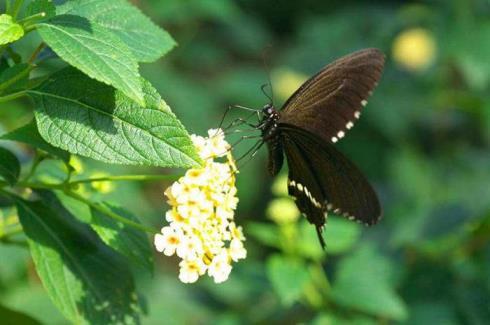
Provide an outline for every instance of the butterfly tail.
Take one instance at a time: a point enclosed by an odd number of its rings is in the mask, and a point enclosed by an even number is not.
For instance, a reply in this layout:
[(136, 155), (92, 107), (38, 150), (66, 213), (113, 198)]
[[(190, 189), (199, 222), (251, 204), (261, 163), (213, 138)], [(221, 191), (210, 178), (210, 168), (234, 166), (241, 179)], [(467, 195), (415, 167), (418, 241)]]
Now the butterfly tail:
[(323, 231), (322, 227), (317, 225), (316, 228), (317, 233), (318, 237), (319, 240), (323, 250), (325, 250), (326, 244), (322, 235), (322, 229)]

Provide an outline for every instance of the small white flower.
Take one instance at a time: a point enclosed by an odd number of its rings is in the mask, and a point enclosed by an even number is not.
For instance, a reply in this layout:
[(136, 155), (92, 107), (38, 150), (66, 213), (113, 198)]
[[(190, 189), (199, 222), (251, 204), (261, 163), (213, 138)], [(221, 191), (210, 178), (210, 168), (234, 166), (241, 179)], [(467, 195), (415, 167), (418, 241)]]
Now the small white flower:
[(180, 216), (184, 219), (190, 219), (190, 218), (198, 216), (200, 212), (199, 206), (195, 204), (189, 204), (185, 205), (181, 205), (177, 206), (177, 211)]
[(243, 259), (246, 258), (247, 252), (244, 247), (242, 242), (238, 239), (232, 239), (230, 244), (229, 253), (230, 251), (230, 256), (235, 262), (239, 260), (239, 259)]
[(206, 270), (206, 265), (202, 261), (198, 260), (182, 260), (179, 264), (180, 267), (179, 278), (183, 283), (192, 283), (196, 282), (200, 275), (204, 274)]
[[(179, 278), (183, 283), (191, 283), (207, 272), (217, 283), (223, 282), (228, 278), (232, 268), (231, 262), (246, 258), (246, 251), (242, 243), (245, 239), (241, 230), (233, 221), (235, 210), (238, 203), (235, 174), (238, 172), (230, 151), (230, 145), (225, 141), (223, 130), (217, 129), (208, 131), (209, 138), (192, 136), (192, 140), (205, 164), (202, 168), (189, 169), (184, 176), (174, 183), (164, 193), (171, 208), (165, 215), (166, 220), (170, 223), (170, 227), (164, 227), (161, 234), (157, 234), (154, 241), (156, 249), (166, 255), (176, 254), (181, 258)], [(223, 162), (213, 161), (216, 157), (226, 157)]]
[(177, 248), (182, 243), (183, 235), (181, 231), (168, 226), (162, 228), (161, 233), (163, 234), (156, 234), (154, 239), (154, 243), (156, 248), (159, 252), (163, 252), (165, 255), (170, 256), (174, 254)]
[(178, 256), (183, 259), (194, 259), (203, 254), (203, 248), (200, 239), (196, 236), (190, 235), (186, 235), (183, 239), (179, 244), (177, 248), (176, 248)]
[(215, 256), (212, 261), (208, 268), (208, 275), (214, 278), (215, 283), (221, 283), (227, 280), (232, 269), (232, 267), (229, 263), (229, 259), (226, 250), (222, 250), (220, 254)]
[(237, 239), (241, 240), (239, 241), (243, 241), (245, 240), (245, 236), (243, 234), (242, 227), (240, 226), (237, 227), (235, 223), (234, 222), (230, 222), (229, 227), (232, 238)]
[(185, 184), (184, 184), (180, 182), (175, 182), (171, 187), (171, 194), (175, 199), (177, 204), (185, 204), (188, 200), (190, 196), (190, 192), (191, 188)]
[(234, 214), (234, 211), (223, 207), (217, 207), (216, 212), (216, 216), (221, 220), (225, 220), (232, 219)]

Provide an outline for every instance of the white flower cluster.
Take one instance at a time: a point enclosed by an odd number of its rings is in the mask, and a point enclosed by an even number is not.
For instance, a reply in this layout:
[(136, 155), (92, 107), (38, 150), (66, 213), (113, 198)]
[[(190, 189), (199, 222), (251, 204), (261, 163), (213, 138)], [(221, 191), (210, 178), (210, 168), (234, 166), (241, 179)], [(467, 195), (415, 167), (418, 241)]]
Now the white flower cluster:
[[(234, 214), (238, 201), (236, 194), (235, 179), (236, 167), (230, 151), (230, 145), (225, 141), (223, 131), (219, 129), (210, 129), (207, 138), (193, 135), (192, 140), (205, 164), (203, 168), (188, 170), (184, 176), (170, 186), (165, 192), (168, 202), (172, 208), (166, 214), (166, 220), (171, 224), (162, 228), (161, 233), (155, 235), (154, 242), (156, 249), (168, 256), (176, 254), (181, 258), (179, 278), (183, 283), (193, 283), (202, 275), (206, 273), (213, 278), (217, 284), (227, 280), (232, 268), (231, 263), (245, 258), (247, 253), (243, 244), (245, 238), (240, 227), (233, 222)], [(226, 157), (224, 162), (215, 161), (215, 158)]]

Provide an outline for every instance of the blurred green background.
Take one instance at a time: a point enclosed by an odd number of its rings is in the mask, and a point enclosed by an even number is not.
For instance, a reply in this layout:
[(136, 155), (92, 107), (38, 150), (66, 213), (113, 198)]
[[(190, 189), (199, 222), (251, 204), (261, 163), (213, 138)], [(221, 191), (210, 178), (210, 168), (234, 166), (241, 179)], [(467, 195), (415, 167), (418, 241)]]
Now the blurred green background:
[[(385, 216), (377, 226), (368, 228), (331, 216), (326, 230), (327, 254), (321, 252), (313, 228), (301, 219), (285, 192), (284, 175), (272, 180), (266, 172), (266, 154), (265, 149), (241, 170), (238, 181), (240, 203), (236, 219), (244, 228), (248, 258), (236, 264), (228, 281), (218, 286), (205, 276), (197, 284), (187, 285), (178, 282), (178, 259), (156, 256), (155, 277), (140, 275), (141, 292), (146, 298), (147, 315), (142, 322), (146, 324), (181, 324), (302, 323), (325, 324), (490, 324), (490, 4), (488, 0), (418, 1), (361, 1), (165, 0), (132, 1), (174, 36), (179, 46), (160, 61), (143, 67), (142, 75), (151, 81), (191, 133), (204, 134), (207, 129), (216, 127), (229, 103), (259, 108), (269, 101), (259, 89), (272, 76), (276, 106), (280, 106), (302, 81), (335, 58), (364, 47), (378, 47), (387, 54), (386, 72), (359, 122), (338, 147), (360, 167), (380, 194)], [(66, 322), (44, 293), (25, 248), (0, 244), (0, 304), (24, 312), (45, 324), (62, 324)], [(118, 202), (133, 211), (143, 221), (158, 227), (164, 224), (164, 183), (98, 184), (96, 195)], [(30, 120), (31, 110), (28, 100), (5, 104), (0, 111), (0, 134)], [(105, 173), (149, 173), (148, 169), (115, 167), (82, 159), (79, 177)], [(17, 44), (20, 51), (37, 46), (36, 35), (30, 35)], [(45, 174), (57, 177), (59, 168), (48, 161), (42, 167)], [(11, 147), (27, 162), (32, 153), (21, 147)], [(237, 157), (254, 143), (250, 141), (241, 143), (236, 150)], [(12, 211), (1, 210), (2, 220), (7, 221)], [(233, 116), (244, 116), (243, 112), (235, 111)], [(61, 63), (50, 61), (51, 68)]]

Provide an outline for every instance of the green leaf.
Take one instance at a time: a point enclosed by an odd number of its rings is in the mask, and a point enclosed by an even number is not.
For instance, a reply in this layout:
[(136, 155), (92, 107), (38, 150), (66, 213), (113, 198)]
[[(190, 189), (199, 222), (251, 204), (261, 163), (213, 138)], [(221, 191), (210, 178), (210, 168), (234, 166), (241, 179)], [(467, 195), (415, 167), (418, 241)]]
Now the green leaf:
[(337, 324), (348, 325), (376, 325), (380, 323), (373, 319), (366, 316), (358, 315), (341, 315), (343, 316), (333, 314), (330, 312), (321, 312), (311, 321), (310, 325), (333, 325)]
[(247, 234), (249, 234), (258, 241), (265, 245), (278, 248), (281, 247), (281, 241), (280, 243), (281, 238), (280, 234), (278, 230), (278, 226), (272, 224), (249, 222), (246, 227), (247, 231)]
[(58, 148), (54, 147), (48, 143), (43, 139), (39, 133), (35, 120), (34, 119), (32, 122), (1, 136), (0, 135), (0, 139), (4, 140), (8, 140), (15, 141), (27, 144), (33, 147), (44, 151), (67, 162), (69, 161), (69, 153), (65, 151)]
[(318, 240), (315, 228), (303, 218), (299, 223), (298, 227), (299, 233), (296, 244), (298, 252), (301, 256), (316, 260), (320, 260), (331, 254), (341, 254), (351, 249), (358, 240), (361, 232), (359, 225), (348, 220), (336, 217), (329, 217), (323, 234), (326, 244), (325, 252), (321, 247)]
[[(153, 259), (152, 250), (147, 238), (146, 233), (112, 219), (96, 210), (92, 209), (85, 204), (66, 195), (60, 191), (55, 191), (55, 195), (61, 204), (60, 207), (66, 209), (76, 218), (81, 222), (89, 224), (92, 228), (106, 244), (127, 258), (130, 263), (137, 269), (142, 268), (150, 274), (153, 274)], [(140, 223), (136, 217), (122, 208), (105, 203), (103, 205), (122, 217), (134, 222)], [(52, 204), (58, 204), (57, 201)]]
[(391, 285), (392, 266), (387, 259), (378, 254), (372, 246), (364, 246), (353, 254), (343, 259), (339, 265), (334, 283), (332, 289), (332, 294), (336, 302), (345, 307), (357, 309), (364, 312), (400, 321), (405, 319), (408, 315), (406, 307), (404, 303)]
[(0, 305), (0, 320), (1, 318), (3, 324), (9, 324), (32, 325), (41, 325), (41, 323), (35, 319), (27, 315), (17, 311), (15, 311), (4, 306)]
[[(305, 220), (300, 220), (298, 227), (298, 231), (299, 231), (296, 243), (297, 249), (299, 254), (304, 257), (310, 258), (316, 260), (320, 260), (324, 258), (327, 254), (323, 250), (319, 242), (316, 231), (314, 226)], [(328, 237), (325, 237), (325, 233), (323, 233), (328, 248), (331, 244), (332, 240)], [(328, 220), (328, 224), (326, 227), (327, 229), (330, 225), (330, 220)]]
[(289, 258), (279, 255), (274, 255), (267, 260), (267, 271), (268, 277), (274, 289), (284, 305), (291, 305), (300, 298), (305, 287), (309, 279), (309, 276), (307, 266), (300, 260)]
[(70, 152), (113, 164), (146, 165), (173, 167), (189, 167), (199, 165), (201, 162), (185, 129), (158, 94), (147, 81), (143, 81), (146, 107), (141, 107), (130, 100), (119, 91), (89, 78), (73, 68), (67, 68), (57, 73), (39, 88), (30, 92), (36, 101), (35, 115), (40, 133), (47, 142)]
[(95, 0), (91, 1), (79, 0), (76, 0), (67, 2), (58, 8), (58, 14), (70, 14), (84, 17), (93, 22), (109, 30), (119, 37), (127, 46), (130, 49), (137, 61), (144, 62), (152, 62), (164, 55), (174, 47), (176, 43), (168, 33), (156, 25), (138, 9), (126, 1), (122, 0)]
[(106, 246), (88, 226), (79, 222), (65, 210), (52, 208), (41, 202), (31, 202), (17, 199), (17, 207), (20, 221), (27, 237), (31, 253), (39, 276), (49, 296), (62, 313), (72, 322), (78, 324), (97, 324), (138, 323), (138, 302), (131, 273), (124, 259), (110, 248)]
[(0, 146), (0, 174), (10, 185), (14, 185), (17, 181), (19, 177), (21, 168), (20, 163), (16, 156), (10, 151)]
[(328, 219), (323, 235), (326, 241), (326, 250), (327, 254), (341, 254), (351, 249), (354, 245), (359, 239), (361, 234), (361, 226), (358, 224), (348, 220), (338, 217), (333, 217)]
[(19, 39), (24, 35), (24, 31), (21, 25), (14, 22), (12, 17), (6, 14), (2, 14), (0, 17), (0, 45), (4, 45), (15, 41)]
[(91, 77), (119, 89), (129, 97), (142, 105), (144, 104), (144, 97), (137, 63), (131, 52), (123, 42), (110, 31), (82, 17), (71, 15), (60, 15), (37, 25), (39, 33), (43, 39), (62, 59)]
[(48, 19), (55, 16), (56, 14), (56, 8), (52, 1), (50, 0), (35, 0), (30, 2), (26, 9), (25, 17), (26, 16), (27, 17), (38, 14), (43, 13), (46, 15), (41, 19)]
[[(145, 233), (108, 217), (93, 209), (92, 214), (91, 226), (105, 243), (123, 255), (127, 257), (130, 262), (137, 268), (144, 268), (148, 273), (153, 274), (153, 259), (152, 250), (147, 237)], [(133, 222), (139, 223), (139, 220), (133, 215), (122, 208), (105, 204), (111, 211)]]
[(6, 90), (14, 90), (18, 89), (23, 88), (27, 85), (30, 71), (33, 69), (29, 64), (23, 63), (18, 64), (6, 69), (0, 73), (0, 92), (4, 92)]

